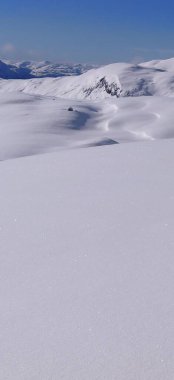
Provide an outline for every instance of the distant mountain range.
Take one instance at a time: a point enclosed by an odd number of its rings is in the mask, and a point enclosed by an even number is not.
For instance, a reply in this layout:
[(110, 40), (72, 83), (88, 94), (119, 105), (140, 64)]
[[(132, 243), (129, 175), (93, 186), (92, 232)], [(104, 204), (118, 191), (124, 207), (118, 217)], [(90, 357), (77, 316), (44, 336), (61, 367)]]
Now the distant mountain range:
[(55, 96), (63, 98), (79, 99), (88, 99), (95, 100), (116, 97), (157, 96), (167, 96), (174, 97), (174, 58), (166, 60), (152, 61), (139, 64), (117, 63), (96, 68), (92, 68), (86, 65), (67, 65), (51, 64), (48, 62), (36, 63), (28, 62), (18, 63), (14, 66), (9, 63), (0, 62), (0, 77), (8, 79), (13, 78), (31, 78), (26, 80), (16, 80), (0, 81), (0, 91), (18, 91), (27, 93), (40, 95)]
[(52, 78), (61, 77), (75, 75), (79, 75), (85, 72), (94, 67), (90, 65), (86, 64), (72, 64), (52, 63), (48, 61), (38, 62), (31, 61), (13, 62), (13, 63), (7, 60), (4, 61), (0, 60), (0, 78), (5, 79), (29, 79), (33, 78), (54, 77)]

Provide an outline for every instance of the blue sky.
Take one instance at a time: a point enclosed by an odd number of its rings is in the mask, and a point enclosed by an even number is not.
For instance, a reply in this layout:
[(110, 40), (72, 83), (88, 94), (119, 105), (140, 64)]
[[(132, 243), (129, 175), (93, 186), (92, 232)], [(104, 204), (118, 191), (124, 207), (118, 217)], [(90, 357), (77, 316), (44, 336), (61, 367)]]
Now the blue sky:
[(56, 61), (85, 62), (92, 63), (107, 63), (117, 61), (135, 61), (152, 59), (166, 58), (174, 56), (174, 45), (173, 41), (174, 33), (174, 0), (117, 0), (72, 0), (2, 0), (0, 7), (0, 56), (3, 57), (19, 59), (46, 59)]

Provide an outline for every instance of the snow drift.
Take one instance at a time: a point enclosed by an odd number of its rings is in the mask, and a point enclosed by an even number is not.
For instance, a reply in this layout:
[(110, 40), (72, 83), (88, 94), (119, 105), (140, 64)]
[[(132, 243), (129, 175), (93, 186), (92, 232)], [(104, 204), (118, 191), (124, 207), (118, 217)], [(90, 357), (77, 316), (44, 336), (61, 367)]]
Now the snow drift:
[[(11, 158), (37, 154), (54, 151), (67, 148), (108, 145), (112, 142), (116, 142), (120, 143), (144, 140), (148, 141), (157, 139), (174, 138), (174, 110), (172, 98), (164, 97), (112, 98), (98, 102), (84, 101), (80, 101), (69, 99), (64, 99), (34, 95), (29, 95), (19, 92), (2, 92), (0, 98), (0, 160), (5, 160)], [(69, 107), (73, 108), (73, 112), (68, 111)]]

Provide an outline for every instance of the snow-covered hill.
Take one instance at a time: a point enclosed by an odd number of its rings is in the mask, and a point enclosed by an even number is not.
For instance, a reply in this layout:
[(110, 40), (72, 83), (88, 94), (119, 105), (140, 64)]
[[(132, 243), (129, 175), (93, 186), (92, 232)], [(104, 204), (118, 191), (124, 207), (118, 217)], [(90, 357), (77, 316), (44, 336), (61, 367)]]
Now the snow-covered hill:
[[(78, 77), (32, 79), (28, 80), (0, 80), (0, 307), (0, 379), (7, 380), (116, 380), (171, 380), (174, 372), (173, 351), (174, 309), (173, 296), (174, 274), (174, 186), (173, 171), (174, 151), (173, 60), (161, 62), (151, 62), (139, 65), (115, 64), (92, 70)], [(136, 144), (120, 144), (125, 142), (136, 142)]]
[[(109, 99), (98, 102), (86, 101), (81, 101), (40, 96), (21, 93), (0, 93), (0, 160), (54, 151), (67, 148), (107, 145), (117, 142), (122, 143), (144, 140), (148, 141), (167, 138), (174, 138), (174, 114), (173, 99), (165, 97), (149, 97)], [(72, 112), (67, 111), (70, 107), (74, 108)]]
[(148, 96), (156, 95), (161, 96), (174, 96), (174, 59), (162, 61), (155, 61), (134, 65), (123, 63), (117, 63), (90, 70), (78, 76), (73, 76), (62, 78), (54, 78), (36, 79), (16, 81), (11, 80), (7, 81), (0, 80), (0, 89), (4, 89), (10, 91), (23, 91), (27, 93), (61, 97), (63, 98), (86, 99), (95, 100), (113, 97)]
[(38, 62), (31, 61), (13, 62), (13, 63), (7, 60), (3, 61), (0, 60), (0, 78), (7, 79), (28, 79), (38, 77), (61, 77), (75, 75), (79, 75), (90, 69), (91, 69), (92, 65), (82, 64), (66, 64), (52, 63), (48, 61)]

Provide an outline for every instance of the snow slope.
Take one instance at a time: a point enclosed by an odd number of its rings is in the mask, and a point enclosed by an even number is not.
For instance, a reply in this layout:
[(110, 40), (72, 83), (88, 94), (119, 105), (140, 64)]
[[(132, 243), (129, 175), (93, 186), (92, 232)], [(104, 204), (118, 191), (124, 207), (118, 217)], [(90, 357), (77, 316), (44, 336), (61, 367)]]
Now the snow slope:
[(51, 96), (56, 96), (64, 98), (69, 98), (82, 100), (85, 99), (94, 100), (114, 97), (147, 96), (157, 95), (155, 96), (168, 96), (173, 97), (174, 91), (174, 59), (164, 61), (154, 61), (135, 65), (123, 63), (117, 63), (90, 70), (78, 76), (73, 76), (62, 78), (47, 78), (15, 81), (17, 80), (0, 80), (0, 89), (6, 91), (13, 91), (17, 90), (32, 94), (35, 94)]
[[(174, 372), (174, 341), (173, 337), (174, 319), (173, 286), (174, 280), (174, 240), (173, 236), (174, 216), (174, 188), (173, 171), (174, 149), (174, 115), (172, 81), (172, 61), (163, 63), (155, 61), (134, 67), (127, 64), (117, 64), (90, 71), (80, 76), (60, 79), (0, 80), (0, 294), (0, 379), (11, 380), (171, 380)], [(112, 144), (137, 141), (136, 144)], [(129, 95), (147, 95), (137, 97)]]
[(0, 162), (1, 187), (0, 192), (0, 275), (1, 303), (0, 324), (1, 328), (0, 361), (0, 378), (5, 380), (46, 380), (50, 379), (75, 380), (116, 380), (172, 380), (174, 371), (173, 353), (174, 349), (173, 331), (174, 321), (173, 285), (174, 281), (174, 239), (173, 235), (174, 217), (174, 184), (173, 175), (174, 143), (172, 139), (166, 141), (132, 144), (125, 144), (106, 147), (74, 150)]
[[(174, 115), (173, 98), (161, 97), (116, 98), (98, 102), (70, 100), (50, 97), (27, 95), (23, 93), (12, 93), (4, 92), (0, 94), (0, 160), (17, 157), (55, 151), (60, 149), (90, 146), (106, 145), (115, 142), (123, 143), (144, 140), (153, 140), (167, 138), (174, 138)], [(74, 108), (73, 112), (68, 111), (69, 106)]]

